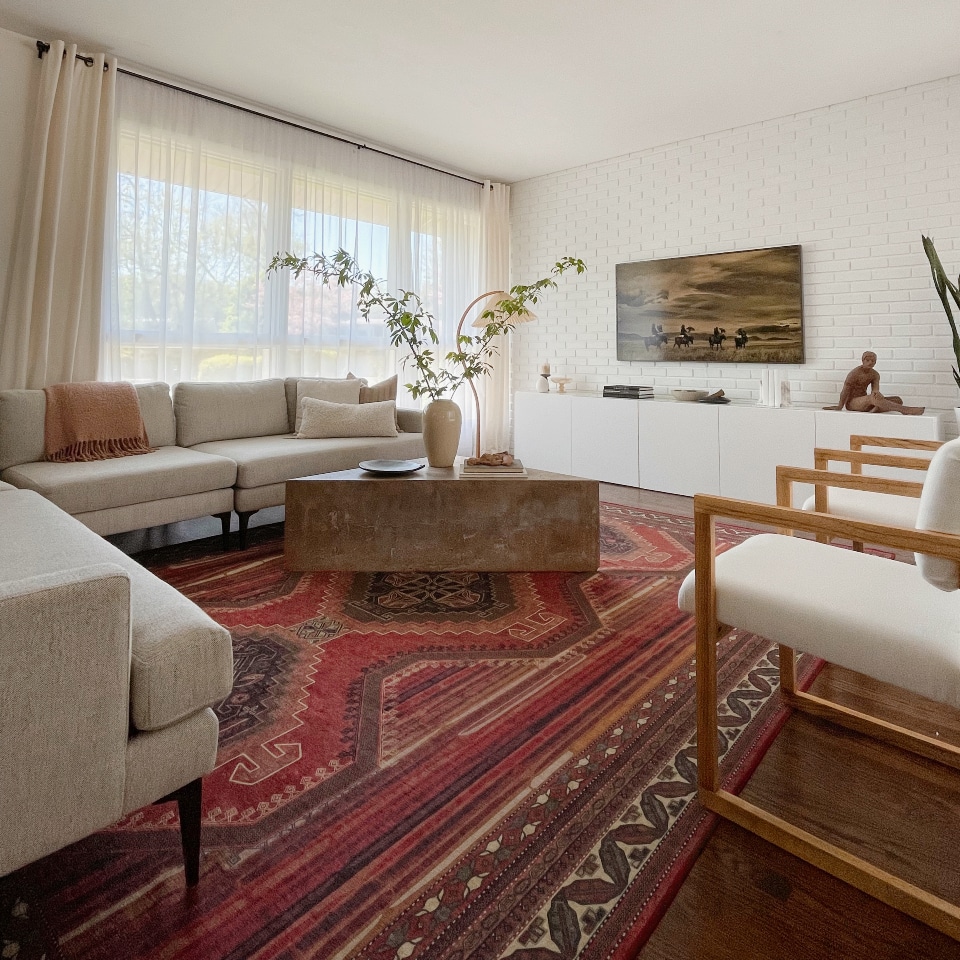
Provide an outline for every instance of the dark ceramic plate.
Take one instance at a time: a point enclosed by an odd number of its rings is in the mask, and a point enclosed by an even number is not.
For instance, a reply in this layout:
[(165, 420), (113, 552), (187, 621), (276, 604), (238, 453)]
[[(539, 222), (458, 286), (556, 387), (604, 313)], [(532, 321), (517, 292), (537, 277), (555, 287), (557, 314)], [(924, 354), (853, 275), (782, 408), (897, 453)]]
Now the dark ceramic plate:
[(715, 397), (713, 398), (709, 397), (700, 399), (698, 402), (702, 403), (715, 404), (726, 404), (730, 402), (730, 398), (723, 396), (721, 397)]

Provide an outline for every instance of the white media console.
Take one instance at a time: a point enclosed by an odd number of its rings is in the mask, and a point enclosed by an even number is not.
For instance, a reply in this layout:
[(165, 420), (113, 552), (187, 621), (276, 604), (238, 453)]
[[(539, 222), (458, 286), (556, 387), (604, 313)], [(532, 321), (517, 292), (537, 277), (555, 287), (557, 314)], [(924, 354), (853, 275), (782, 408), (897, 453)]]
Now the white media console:
[[(775, 468), (779, 463), (812, 468), (814, 447), (849, 448), (849, 435), (861, 434), (943, 440), (943, 426), (938, 413), (915, 416), (829, 411), (807, 406), (761, 407), (745, 401), (719, 405), (661, 399), (631, 400), (586, 394), (517, 392), (514, 399), (515, 453), (527, 466), (617, 484), (691, 496), (701, 492), (775, 504)], [(813, 488), (803, 487), (795, 490), (794, 503), (800, 505)]]

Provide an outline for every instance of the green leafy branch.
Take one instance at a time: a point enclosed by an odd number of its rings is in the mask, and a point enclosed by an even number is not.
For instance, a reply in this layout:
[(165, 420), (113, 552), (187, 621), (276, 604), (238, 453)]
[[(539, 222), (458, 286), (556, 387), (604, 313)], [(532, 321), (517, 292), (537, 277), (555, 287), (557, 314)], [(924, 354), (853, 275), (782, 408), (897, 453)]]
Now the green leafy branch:
[(492, 369), (490, 360), (496, 353), (496, 338), (512, 330), (520, 318), (549, 291), (557, 288), (556, 278), (569, 269), (581, 275), (587, 268), (581, 259), (565, 257), (555, 263), (548, 276), (529, 284), (518, 284), (477, 319), (484, 322), (476, 335), (460, 334), (453, 350), (445, 354), (443, 367), (438, 364), (434, 349), (439, 343), (435, 319), (415, 293), (401, 289), (397, 295), (385, 294), (376, 278), (368, 271), (361, 270), (355, 259), (342, 248), (331, 255), (315, 253), (306, 257), (277, 253), (268, 265), (267, 274), (289, 269), (296, 280), (306, 271), (325, 284), (331, 282), (341, 287), (358, 286), (357, 305), (363, 318), (368, 321), (375, 309), (381, 312), (394, 347), (406, 346), (415, 367), (414, 381), (405, 385), (415, 399), (427, 394), (432, 400), (452, 395), (465, 382), (490, 373)]
[(932, 241), (929, 237), (922, 236), (923, 247), (931, 268), (934, 284), (944, 308), (951, 329), (953, 350), (958, 365), (952, 368), (953, 377), (958, 388), (960, 388), (960, 336), (950, 303), (950, 297), (960, 311), (960, 276), (956, 285), (948, 278)]

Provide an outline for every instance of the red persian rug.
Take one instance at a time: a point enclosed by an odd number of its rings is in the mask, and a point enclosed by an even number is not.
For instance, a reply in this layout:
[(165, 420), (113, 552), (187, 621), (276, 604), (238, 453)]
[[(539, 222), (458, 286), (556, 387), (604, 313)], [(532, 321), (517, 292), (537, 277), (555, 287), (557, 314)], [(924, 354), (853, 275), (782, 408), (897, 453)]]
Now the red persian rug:
[[(713, 822), (696, 801), (693, 622), (675, 607), (679, 583), (693, 563), (693, 520), (606, 504), (601, 511), (601, 570), (595, 574), (416, 574), (290, 573), (283, 568), (281, 528), (262, 528), (246, 551), (221, 554), (208, 541), (157, 551), (140, 559), (233, 632), (236, 682), (232, 695), (219, 706), (221, 741), (217, 768), (205, 780), (201, 886), (185, 893), (174, 804), (152, 807), (0, 881), (0, 957), (166, 960), (500, 958), (555, 960), (633, 957), (652, 930), (701, 848)], [(723, 762), (729, 784), (744, 780), (785, 717), (776, 695), (776, 648), (756, 636), (734, 633), (722, 643)], [(721, 543), (741, 540), (742, 531), (720, 525)]]

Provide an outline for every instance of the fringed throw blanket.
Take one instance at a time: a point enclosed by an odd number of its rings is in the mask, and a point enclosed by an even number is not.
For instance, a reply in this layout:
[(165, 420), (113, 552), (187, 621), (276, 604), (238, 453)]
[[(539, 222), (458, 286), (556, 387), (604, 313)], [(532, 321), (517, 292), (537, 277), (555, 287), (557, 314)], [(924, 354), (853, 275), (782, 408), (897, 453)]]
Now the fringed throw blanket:
[(135, 388), (130, 383), (79, 382), (52, 385), (44, 388), (46, 399), (45, 430), (45, 459), (56, 462), (92, 461), (152, 452), (148, 439)]

